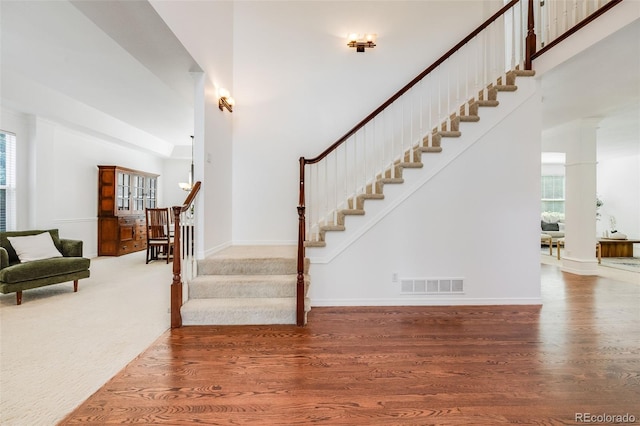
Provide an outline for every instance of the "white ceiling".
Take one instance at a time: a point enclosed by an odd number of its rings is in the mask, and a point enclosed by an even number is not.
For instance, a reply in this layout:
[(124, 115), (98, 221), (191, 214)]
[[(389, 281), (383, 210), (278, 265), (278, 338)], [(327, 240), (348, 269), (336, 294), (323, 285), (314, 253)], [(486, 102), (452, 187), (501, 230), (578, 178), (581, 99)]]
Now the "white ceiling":
[[(171, 144), (189, 144), (193, 129), (193, 81), (189, 72), (201, 70), (147, 1), (21, 1), (1, 0), (0, 4), (2, 40), (2, 72), (8, 71), (64, 94)], [(30, 103), (26, 99), (23, 104), (27, 109)]]
[(635, 21), (590, 48), (585, 52), (570, 59), (542, 76), (543, 118), (543, 128), (548, 129), (579, 118), (601, 118), (598, 131), (598, 158), (603, 159), (608, 157), (640, 153), (640, 21)]
[[(95, 0), (91, 1), (24, 1), (1, 0), (2, 48), (2, 71), (9, 70), (63, 93), (174, 145), (188, 145), (193, 131), (193, 83), (189, 73), (201, 69), (147, 1)], [(578, 118), (601, 117), (599, 140), (599, 156), (624, 155), (631, 150), (637, 154), (640, 147), (640, 22), (635, 22), (542, 76), (543, 106), (543, 127), (549, 128)]]

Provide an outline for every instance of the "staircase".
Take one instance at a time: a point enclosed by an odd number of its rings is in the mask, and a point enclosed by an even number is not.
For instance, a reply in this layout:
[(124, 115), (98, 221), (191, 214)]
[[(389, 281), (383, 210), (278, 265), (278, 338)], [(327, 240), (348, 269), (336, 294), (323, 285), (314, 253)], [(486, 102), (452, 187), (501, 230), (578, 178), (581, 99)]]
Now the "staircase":
[[(423, 168), (422, 155), (443, 152), (443, 138), (460, 138), (460, 122), (475, 123), (480, 121), (482, 108), (499, 107), (498, 92), (517, 91), (516, 78), (533, 76), (532, 60), (555, 42), (551, 42), (537, 55), (533, 1), (511, 0), (482, 24), (319, 155), (312, 158), (299, 157), (298, 247), (231, 247), (207, 259), (198, 261), (198, 276), (189, 282), (189, 299), (183, 306), (179, 264), (172, 285), (172, 327), (183, 325), (268, 324), (304, 324), (310, 307), (307, 295), (309, 284), (309, 260), (305, 254), (305, 247), (318, 247), (317, 251), (327, 250), (326, 233), (346, 231), (346, 217), (365, 215), (365, 200), (384, 200), (383, 186), (404, 184), (403, 170)], [(606, 7), (602, 7), (562, 36), (558, 42), (622, 0), (610, 0)], [(468, 139), (473, 144), (477, 130), (485, 132), (490, 129), (482, 121)], [(456, 149), (451, 149), (438, 159), (456, 158)], [(400, 118), (385, 127), (386, 116), (394, 118), (399, 110)], [(387, 206), (394, 208), (393, 191), (388, 191)], [(376, 127), (376, 119), (382, 120), (382, 137)], [(497, 110), (498, 115), (509, 108)], [(486, 86), (481, 82), (494, 81)], [(410, 195), (415, 188), (405, 191)], [(181, 211), (191, 204), (186, 202)], [(405, 107), (408, 112), (405, 122)]]
[[(205, 259), (198, 261), (198, 275), (189, 282), (188, 300), (181, 308), (183, 325), (246, 325), (269, 324), (296, 324), (296, 305), (297, 255), (295, 246), (231, 246)], [(305, 264), (305, 296), (309, 285), (309, 260)], [(305, 297), (305, 315), (310, 309), (309, 299)]]
[(494, 108), (499, 107), (498, 92), (513, 92), (517, 90), (516, 77), (533, 77), (536, 71), (516, 69), (507, 73), (504, 83), (501, 78), (489, 85), (487, 89), (479, 92), (477, 99), (472, 99), (451, 115), (449, 119), (423, 137), (422, 144), (415, 146), (404, 152), (403, 158), (394, 162), (385, 172), (377, 175), (373, 183), (368, 184), (364, 192), (347, 200), (347, 208), (337, 212), (335, 223), (318, 223), (319, 232), (305, 241), (305, 247), (326, 247), (326, 232), (346, 231), (346, 216), (361, 216), (365, 214), (365, 200), (384, 200), (383, 187), (388, 184), (404, 184), (403, 169), (418, 169), (424, 167), (421, 158), (422, 153), (433, 154), (442, 152), (442, 138), (459, 138), (462, 134), (460, 127), (460, 122), (474, 123), (480, 121), (480, 109), (485, 107)]
[[(272, 324), (296, 324), (297, 247), (293, 246), (231, 246), (197, 263), (197, 276), (189, 282), (188, 299), (181, 309), (183, 326), (206, 325), (249, 325)], [(513, 92), (517, 90), (516, 77), (533, 77), (534, 71), (515, 70), (507, 73), (504, 84), (500, 79), (478, 94), (477, 99), (473, 99), (450, 116), (448, 120), (423, 137), (421, 144), (405, 151), (402, 159), (396, 161), (367, 186), (364, 192), (346, 201), (347, 208), (338, 212), (336, 223), (320, 224), (319, 239), (305, 241), (305, 247), (326, 247), (326, 232), (346, 231), (346, 216), (365, 215), (365, 200), (384, 200), (383, 185), (404, 183), (403, 170), (422, 168), (421, 154), (436, 154), (443, 151), (442, 138), (460, 138), (460, 122), (476, 123), (480, 121), (482, 108), (499, 108), (499, 92)], [(305, 259), (304, 266), (305, 287), (304, 302), (304, 324), (310, 308), (310, 302), (307, 294), (310, 283), (309, 272), (309, 259)]]

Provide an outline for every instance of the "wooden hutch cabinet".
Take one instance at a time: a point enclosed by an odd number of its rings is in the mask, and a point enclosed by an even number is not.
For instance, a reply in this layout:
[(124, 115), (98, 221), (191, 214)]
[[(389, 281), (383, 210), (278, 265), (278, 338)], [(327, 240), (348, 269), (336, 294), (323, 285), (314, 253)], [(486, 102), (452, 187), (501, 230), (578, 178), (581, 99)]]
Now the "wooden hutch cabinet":
[(116, 166), (104, 166), (99, 167), (98, 188), (99, 193), (98, 208), (98, 256), (117, 256), (146, 249), (146, 237), (145, 208), (157, 208), (157, 181), (158, 175)]

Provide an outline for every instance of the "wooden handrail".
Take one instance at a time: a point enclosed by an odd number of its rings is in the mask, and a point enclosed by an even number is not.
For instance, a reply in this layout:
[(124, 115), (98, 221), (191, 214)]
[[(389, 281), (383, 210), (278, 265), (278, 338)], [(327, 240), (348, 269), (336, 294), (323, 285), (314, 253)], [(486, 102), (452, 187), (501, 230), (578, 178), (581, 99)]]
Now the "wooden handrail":
[(186, 212), (191, 206), (201, 188), (201, 181), (196, 181), (184, 202), (182, 206), (173, 206), (172, 210), (174, 218), (174, 232), (173, 255), (173, 278), (171, 286), (171, 328), (178, 328), (182, 326), (182, 320), (180, 310), (183, 303), (181, 265), (181, 246), (180, 237), (181, 239), (180, 219), (181, 213)]

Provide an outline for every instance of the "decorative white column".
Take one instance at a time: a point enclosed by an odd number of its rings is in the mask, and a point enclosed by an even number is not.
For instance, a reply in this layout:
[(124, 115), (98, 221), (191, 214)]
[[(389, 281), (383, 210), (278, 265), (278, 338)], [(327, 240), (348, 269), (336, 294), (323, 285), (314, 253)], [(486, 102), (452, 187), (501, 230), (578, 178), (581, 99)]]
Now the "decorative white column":
[(565, 179), (566, 190), (565, 213), (565, 243), (564, 256), (562, 262), (562, 270), (568, 272), (581, 275), (597, 275), (596, 242), (596, 197), (597, 185), (596, 160), (597, 156), (596, 147), (596, 135), (599, 118), (595, 119), (580, 119), (563, 126), (564, 143), (566, 148)]

